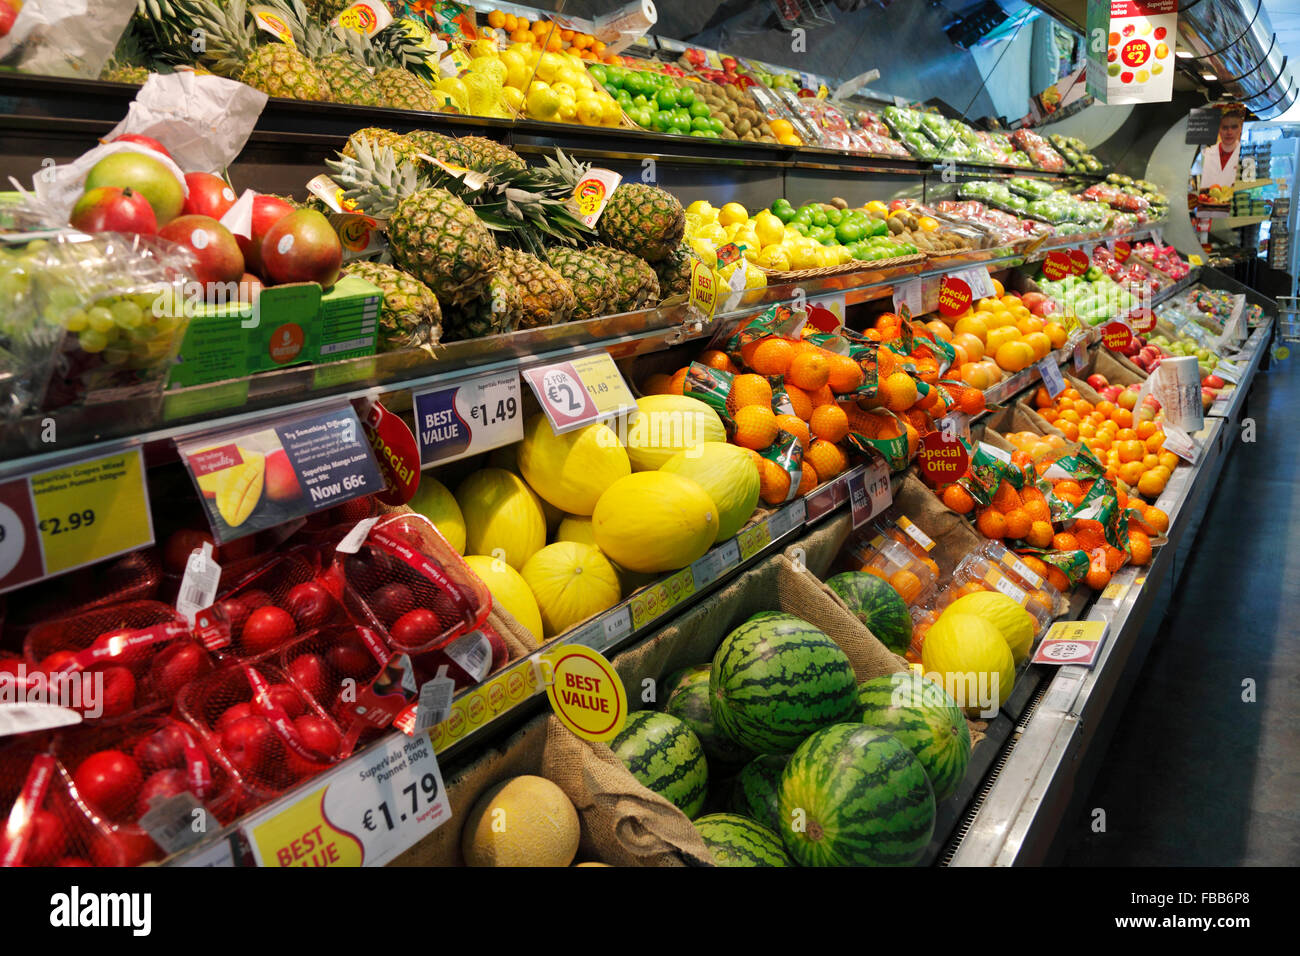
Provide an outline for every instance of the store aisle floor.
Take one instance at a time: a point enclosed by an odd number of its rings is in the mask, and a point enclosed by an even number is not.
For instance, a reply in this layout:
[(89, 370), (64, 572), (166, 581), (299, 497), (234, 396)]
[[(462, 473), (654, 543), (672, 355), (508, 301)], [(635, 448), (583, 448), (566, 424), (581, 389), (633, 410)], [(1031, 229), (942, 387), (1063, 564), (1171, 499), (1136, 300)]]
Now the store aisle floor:
[[(1300, 353), (1294, 352), (1259, 377), (1247, 413), (1256, 423), (1256, 442), (1238, 442), (1227, 463), (1162, 626), (1132, 694), (1080, 818), (1066, 824), (1075, 830), (1066, 841), (1065, 865), (1147, 866), (1300, 865), (1300, 607), (1300, 443), (1295, 442), (1295, 422), (1300, 410)], [(1093, 808), (1105, 809), (1106, 832), (1092, 832)], [(1243, 680), (1254, 679), (1256, 702), (1243, 702)]]

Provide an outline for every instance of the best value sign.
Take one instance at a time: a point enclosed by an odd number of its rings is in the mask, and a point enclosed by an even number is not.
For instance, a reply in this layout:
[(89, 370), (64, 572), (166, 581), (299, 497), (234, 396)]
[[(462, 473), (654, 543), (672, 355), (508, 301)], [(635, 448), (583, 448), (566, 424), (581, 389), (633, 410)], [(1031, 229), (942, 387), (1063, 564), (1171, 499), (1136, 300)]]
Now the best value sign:
[(1175, 61), (1174, 56), (1179, 0), (1089, 0), (1087, 17), (1088, 43), (1087, 91), (1101, 102), (1112, 105), (1170, 101)]

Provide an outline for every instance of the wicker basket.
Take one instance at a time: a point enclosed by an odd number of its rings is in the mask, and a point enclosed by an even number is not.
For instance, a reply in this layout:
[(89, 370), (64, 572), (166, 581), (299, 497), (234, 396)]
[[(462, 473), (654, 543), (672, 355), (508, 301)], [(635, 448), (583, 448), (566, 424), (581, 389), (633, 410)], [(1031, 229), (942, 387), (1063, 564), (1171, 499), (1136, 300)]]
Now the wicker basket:
[(769, 284), (780, 284), (836, 276), (848, 275), (856, 272), (877, 271), (887, 268), (894, 268), (923, 262), (926, 258), (924, 254), (919, 253), (911, 255), (875, 260), (853, 260), (838, 265), (810, 269), (781, 271), (771, 270), (758, 266), (768, 279)]

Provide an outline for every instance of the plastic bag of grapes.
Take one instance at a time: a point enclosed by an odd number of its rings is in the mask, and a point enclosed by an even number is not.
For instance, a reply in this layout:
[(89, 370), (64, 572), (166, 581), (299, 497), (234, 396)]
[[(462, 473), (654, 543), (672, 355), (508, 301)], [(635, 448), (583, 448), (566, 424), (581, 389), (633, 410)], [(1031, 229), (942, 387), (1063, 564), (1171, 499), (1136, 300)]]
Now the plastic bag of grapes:
[(138, 402), (153, 397), (160, 401), (167, 373), (179, 349), (188, 321), (186, 290), (194, 285), (192, 254), (176, 244), (150, 237), (111, 233), (90, 236), (69, 231), (19, 247), (7, 246), (0, 261), (0, 382), (8, 385), (2, 406), (11, 418), (32, 411), (49, 411), (71, 405), (123, 400)]

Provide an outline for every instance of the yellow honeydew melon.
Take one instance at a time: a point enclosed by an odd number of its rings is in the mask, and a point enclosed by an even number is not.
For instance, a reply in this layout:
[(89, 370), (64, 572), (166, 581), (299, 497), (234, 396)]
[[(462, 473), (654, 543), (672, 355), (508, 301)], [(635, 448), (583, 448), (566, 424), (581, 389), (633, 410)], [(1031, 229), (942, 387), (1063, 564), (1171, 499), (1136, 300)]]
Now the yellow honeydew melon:
[(466, 532), (465, 519), (455, 498), (447, 487), (426, 473), (422, 473), (416, 493), (409, 503), (411, 509), (429, 519), (456, 552), (463, 555), (466, 547)]
[(631, 473), (630, 462), (614, 431), (604, 424), (594, 424), (557, 436), (544, 414), (538, 413), (527, 422), (517, 455), (520, 473), (539, 496), (557, 508), (574, 515), (590, 515), (600, 494), (615, 481)]
[(577, 811), (562, 790), (550, 780), (532, 775), (524, 775), (501, 781), (483, 793), (468, 814), (462, 832), (462, 851), (469, 866), (488, 867), (564, 867), (573, 862), (579, 846), (580, 826)]
[(983, 618), (970, 614), (946, 612), (928, 629), (922, 649), (922, 663), (927, 674), (933, 674), (935, 679), (971, 717), (993, 705), (992, 694), (996, 680), (997, 706), (1001, 706), (1008, 699), (1015, 681), (1015, 666), (1011, 651), (999, 630)]
[(636, 471), (657, 470), (676, 453), (706, 442), (726, 442), (726, 434), (722, 422), (714, 410), (702, 401), (684, 396), (670, 395), (652, 395), (637, 399), (637, 412), (630, 417), (627, 438), (627, 449), (632, 468)]
[(693, 562), (707, 552), (716, 537), (718, 518), (717, 506), (700, 485), (691, 479), (665, 471), (635, 472), (614, 483), (600, 498), (593, 514), (593, 529), (600, 550), (619, 565), (635, 572), (652, 573), (677, 570)]
[(503, 561), (485, 555), (469, 555), (463, 560), (488, 588), (491, 593), (494, 604), (508, 612), (518, 623), (532, 633), (540, 643), (543, 637), (543, 624), (536, 600), (527, 583), (519, 573)]
[(758, 501), (760, 490), (760, 478), (750, 453), (743, 448), (723, 442), (707, 442), (695, 448), (675, 454), (659, 470), (680, 475), (696, 482), (710, 496), (718, 510), (716, 541), (721, 541), (734, 536), (753, 513)]
[(586, 515), (579, 516), (567, 515), (561, 521), (555, 534), (555, 541), (565, 541), (576, 542), (599, 547), (596, 543), (591, 517)]
[(456, 499), (464, 517), (466, 529), (466, 548), (469, 553), (501, 557), (513, 568), (518, 569), (546, 542), (546, 522), (539, 500), (519, 475), (499, 468), (484, 468), (467, 476), (457, 488)]
[(1017, 666), (1029, 657), (1038, 624), (1037, 620), (1022, 606), (1012, 598), (999, 592), (982, 591), (963, 595), (946, 608), (943, 614), (956, 613), (971, 614), (983, 618), (999, 630), (1012, 653), (1014, 662)]
[(573, 625), (616, 604), (621, 596), (619, 579), (613, 566), (597, 547), (576, 542), (557, 542), (542, 548), (529, 558), (521, 570), (521, 575), (534, 595), (541, 615), (545, 640), (558, 635)]

